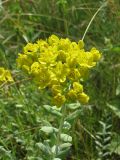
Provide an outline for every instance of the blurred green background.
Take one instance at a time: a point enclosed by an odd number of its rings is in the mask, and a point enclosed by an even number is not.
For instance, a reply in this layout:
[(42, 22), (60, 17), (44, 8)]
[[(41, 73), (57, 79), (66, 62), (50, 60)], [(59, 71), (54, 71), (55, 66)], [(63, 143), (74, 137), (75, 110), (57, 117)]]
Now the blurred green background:
[(102, 58), (97, 67), (92, 70), (91, 75), (85, 83), (87, 93), (90, 97), (90, 103), (84, 107), (83, 111), (75, 121), (70, 134), (73, 136), (73, 145), (65, 160), (120, 160), (120, 1), (118, 0), (48, 0), (0, 0), (0, 66), (11, 69), (16, 82), (14, 85), (3, 88), (0, 87), (1, 92), (0, 97), (0, 160), (38, 160), (40, 156), (39, 149), (35, 148), (35, 144), (43, 139), (43, 135), (41, 135), (40, 131), (41, 120), (46, 119), (53, 123), (57, 123), (54, 118), (46, 113), (46, 117), (43, 117), (42, 104), (49, 104), (47, 93), (43, 93), (38, 90), (24, 74), (20, 73), (16, 66), (16, 60), (18, 53), (22, 51), (23, 46), (28, 42), (34, 42), (41, 38), (47, 38), (50, 34), (55, 34), (61, 37), (67, 37), (75, 41), (82, 39), (84, 33), (91, 19), (97, 10), (105, 3), (107, 3), (98, 13), (92, 23), (84, 39), (86, 49), (90, 49), (93, 45), (102, 52)]

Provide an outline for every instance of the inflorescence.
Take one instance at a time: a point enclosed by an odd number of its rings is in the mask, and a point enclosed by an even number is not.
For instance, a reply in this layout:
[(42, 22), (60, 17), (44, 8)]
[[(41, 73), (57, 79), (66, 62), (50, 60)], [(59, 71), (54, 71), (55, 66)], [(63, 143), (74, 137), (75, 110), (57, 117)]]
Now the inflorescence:
[(84, 79), (87, 73), (91, 68), (95, 66), (97, 61), (100, 59), (101, 55), (99, 51), (95, 48), (93, 48), (89, 51), (85, 51), (83, 42), (81, 39), (78, 43), (74, 42), (71, 42), (70, 39), (66, 38), (59, 38), (55, 35), (51, 35), (48, 39), (44, 40), (40, 39), (35, 43), (28, 43), (23, 49), (23, 53), (19, 53), (17, 60), (18, 67), (25, 71), (28, 74), (33, 78), (34, 82), (38, 85), (39, 89), (49, 89), (50, 91), (53, 103), (57, 106), (61, 106), (65, 103), (72, 101), (78, 101), (83, 104), (87, 103), (89, 99), (88, 95), (84, 93), (83, 85), (81, 83)]

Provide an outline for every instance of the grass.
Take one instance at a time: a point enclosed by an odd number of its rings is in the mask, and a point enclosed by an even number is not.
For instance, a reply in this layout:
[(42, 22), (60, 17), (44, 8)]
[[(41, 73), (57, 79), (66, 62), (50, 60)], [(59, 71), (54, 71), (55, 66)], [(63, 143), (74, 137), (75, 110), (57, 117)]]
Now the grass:
[[(72, 40), (76, 41), (83, 38), (87, 49), (91, 48), (91, 45), (97, 47), (103, 54), (101, 62), (98, 65), (92, 72), (90, 79), (85, 83), (87, 91), (91, 98), (89, 104), (84, 109), (74, 122), (71, 132), (73, 139), (73, 144), (65, 160), (108, 160), (120, 160), (120, 131), (119, 127), (120, 119), (120, 53), (120, 43), (119, 45), (120, 37), (119, 31), (120, 25), (120, 4), (119, 0), (108, 0), (104, 1), (86, 0), (40, 0), (36, 1), (37, 0), (5, 0), (0, 2), (0, 66), (3, 66), (12, 70), (16, 83), (3, 89), (1, 87), (0, 102), (0, 160), (35, 160), (40, 158), (41, 153), (35, 144), (43, 140), (45, 136), (40, 132), (41, 124), (42, 123), (48, 120), (52, 123), (58, 124), (55, 118), (46, 113), (44, 118), (42, 104), (49, 104), (47, 93), (42, 93), (38, 91), (36, 86), (33, 86), (30, 79), (26, 79), (25, 75), (19, 72), (16, 68), (16, 64), (15, 60), (19, 52), (21, 52), (22, 47), (28, 42), (33, 42), (40, 38), (46, 38), (53, 33), (62, 37), (68, 37)], [(83, 36), (87, 27), (95, 13), (97, 13), (88, 30), (85, 36)], [(101, 143), (101, 136), (103, 141), (107, 138), (111, 139), (106, 143), (108, 144)], [(104, 4), (105, 2), (108, 4), (99, 11), (100, 6)], [(107, 137), (103, 131), (103, 128), (107, 133)], [(97, 146), (102, 145), (102, 149)], [(109, 155), (104, 156), (105, 152)]]

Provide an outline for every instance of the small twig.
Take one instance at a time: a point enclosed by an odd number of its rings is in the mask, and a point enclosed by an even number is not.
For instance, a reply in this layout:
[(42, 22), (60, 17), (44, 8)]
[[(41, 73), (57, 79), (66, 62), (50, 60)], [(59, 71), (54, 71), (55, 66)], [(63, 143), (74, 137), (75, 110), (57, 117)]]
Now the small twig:
[(3, 4), (9, 2), (11, 0), (6, 0), (2, 2), (0, 3)]
[(89, 136), (90, 134), (90, 138), (91, 137), (95, 140), (96, 139), (94, 135), (91, 134), (89, 130), (87, 130), (79, 121), (79, 125)]
[(14, 133), (18, 135), (19, 134), (26, 133), (27, 131), (31, 131), (36, 129), (40, 129), (41, 127), (42, 126), (38, 126), (28, 129), (22, 131), (18, 133)]
[[(12, 84), (6, 85), (9, 87), (13, 85), (18, 84), (25, 81), (31, 80), (33, 78), (27, 78), (25, 79), (11, 83)], [(5, 82), (0, 86), (0, 90), (1, 89), (5, 86), (6, 82)]]
[(5, 81), (4, 84), (3, 82), (0, 86), (0, 89), (3, 88), (6, 83)]
[[(29, 16), (42, 17), (51, 18), (56, 20), (63, 21), (64, 23), (65, 20), (61, 18), (57, 17), (54, 17), (49, 15), (41, 14), (28, 13), (24, 13), (18, 14), (19, 13), (15, 14), (8, 14), (12, 17), (13, 16), (19, 16), (17, 15), (22, 16)], [(67, 20), (67, 22), (68, 22), (68, 21)]]

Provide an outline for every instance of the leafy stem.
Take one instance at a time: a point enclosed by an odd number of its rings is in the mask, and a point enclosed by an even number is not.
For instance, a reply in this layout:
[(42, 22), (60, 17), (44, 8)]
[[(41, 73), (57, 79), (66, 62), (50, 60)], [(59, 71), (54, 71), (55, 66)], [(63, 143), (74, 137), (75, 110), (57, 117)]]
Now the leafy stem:
[(60, 142), (60, 137), (62, 132), (62, 128), (64, 124), (65, 115), (66, 111), (66, 105), (64, 104), (61, 109), (62, 113), (62, 117), (61, 118), (59, 127), (57, 135), (56, 147), (55, 152), (56, 157), (58, 154)]

